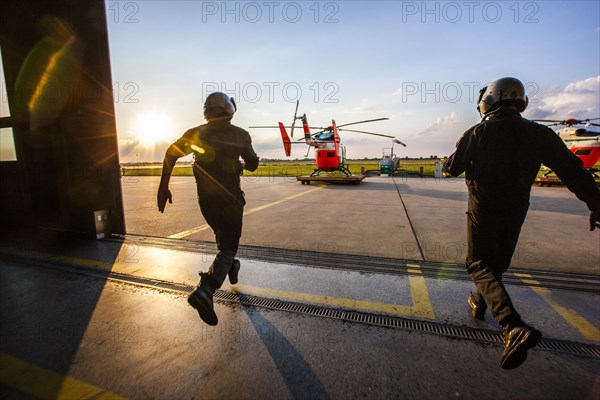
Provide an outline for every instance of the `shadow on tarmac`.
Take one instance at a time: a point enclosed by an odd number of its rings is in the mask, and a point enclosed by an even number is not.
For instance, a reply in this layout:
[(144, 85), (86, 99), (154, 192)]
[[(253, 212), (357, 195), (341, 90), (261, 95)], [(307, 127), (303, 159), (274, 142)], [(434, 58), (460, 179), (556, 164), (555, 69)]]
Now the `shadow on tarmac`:
[[(49, 369), (59, 374), (62, 379), (46, 379), (43, 390), (46, 398), (59, 398), (76, 354), (91, 329), (96, 333), (102, 327), (89, 325), (106, 283), (100, 276), (108, 276), (110, 271), (98, 272), (98, 278), (86, 280), (84, 286), (77, 286), (79, 281), (67, 277), (60, 271), (44, 267), (34, 268), (16, 258), (0, 257), (0, 351), (29, 363)], [(42, 252), (60, 248), (73, 248), (79, 245), (78, 239), (68, 236), (28, 232), (22, 236), (16, 234), (11, 238), (3, 237), (0, 241), (4, 249), (32, 252)], [(122, 243), (109, 249), (98, 244), (94, 252), (102, 253), (104, 261), (112, 265), (116, 262)], [(20, 393), (19, 398), (24, 398), (24, 394)]]
[(289, 391), (294, 399), (329, 399), (330, 397), (322, 383), (315, 372), (310, 365), (301, 354), (279, 329), (278, 329), (258, 310), (252, 307), (244, 305), (240, 302), (244, 311), (248, 317), (281, 375)]

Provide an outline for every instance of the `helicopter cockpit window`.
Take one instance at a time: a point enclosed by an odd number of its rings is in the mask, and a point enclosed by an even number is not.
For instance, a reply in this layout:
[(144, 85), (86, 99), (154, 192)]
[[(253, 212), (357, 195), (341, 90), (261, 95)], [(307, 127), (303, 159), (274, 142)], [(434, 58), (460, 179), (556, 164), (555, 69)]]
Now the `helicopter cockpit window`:
[(578, 149), (580, 150), (576, 150), (575, 155), (577, 155), (586, 156), (591, 154), (591, 150), (589, 149)]
[(333, 140), (333, 134), (329, 132), (324, 132), (317, 135), (317, 139), (320, 140), (324, 141), (329, 140)]
[(335, 152), (327, 152), (327, 157), (335, 157)]

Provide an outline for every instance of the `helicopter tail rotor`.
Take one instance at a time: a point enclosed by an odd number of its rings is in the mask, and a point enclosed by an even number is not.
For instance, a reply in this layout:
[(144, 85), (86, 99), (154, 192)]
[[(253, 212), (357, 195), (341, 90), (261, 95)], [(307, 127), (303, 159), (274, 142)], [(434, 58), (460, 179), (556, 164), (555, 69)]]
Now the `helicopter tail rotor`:
[(291, 156), (291, 141), (283, 124), (283, 123), (279, 122), (279, 127), (282, 138), (283, 144), (285, 151), (287, 157)]

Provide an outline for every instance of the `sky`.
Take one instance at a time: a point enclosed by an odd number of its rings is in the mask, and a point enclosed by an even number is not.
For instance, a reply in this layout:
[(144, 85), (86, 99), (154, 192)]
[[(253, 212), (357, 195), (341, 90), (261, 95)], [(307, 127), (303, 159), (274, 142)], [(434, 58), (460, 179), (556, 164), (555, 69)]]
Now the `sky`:
[[(384, 117), (390, 120), (359, 125), (353, 128), (395, 136), (408, 146), (395, 150), (400, 157), (449, 156), (462, 133), (481, 119), (475, 107), (479, 89), (498, 78), (514, 75), (525, 84), (530, 103), (523, 116), (534, 119), (600, 118), (600, 7), (598, 1), (459, 1), (455, 2), (391, 1), (181, 1), (106, 1), (116, 118), (122, 162), (161, 161), (169, 144), (190, 128), (205, 123), (202, 114), (203, 100), (211, 91), (223, 91), (234, 97), (239, 108), (231, 122), (249, 131), (257, 152), (263, 158), (286, 158), (278, 129), (254, 129), (249, 126), (291, 124), (296, 100), (300, 100), (299, 113), (306, 113), (310, 126), (330, 126), (332, 118), (339, 124)], [(346, 132), (341, 135), (349, 158), (380, 157), (383, 149), (391, 146), (391, 139)], [(305, 158), (307, 148), (296, 146), (291, 158)]]

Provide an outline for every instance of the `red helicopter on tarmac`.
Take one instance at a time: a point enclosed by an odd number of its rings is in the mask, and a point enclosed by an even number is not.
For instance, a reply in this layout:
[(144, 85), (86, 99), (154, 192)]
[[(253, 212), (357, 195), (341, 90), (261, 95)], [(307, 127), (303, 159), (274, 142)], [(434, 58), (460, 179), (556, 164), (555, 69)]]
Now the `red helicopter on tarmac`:
[[(593, 119), (577, 120), (578, 119), (555, 120), (535, 120), (533, 121), (544, 123), (548, 126), (563, 126), (565, 127), (556, 131), (559, 136), (566, 144), (570, 151), (582, 160), (584, 167), (590, 171), (595, 177), (598, 170), (594, 167), (600, 159), (600, 132), (586, 129), (591, 126), (600, 126), (600, 124), (591, 122), (591, 121), (600, 120), (600, 118)], [(587, 128), (575, 128), (574, 125), (582, 125)], [(551, 171), (544, 175), (550, 175)]]
[[(376, 133), (342, 128), (347, 126), (378, 121), (387, 120), (390, 118), (380, 118), (347, 123), (338, 126), (333, 119), (331, 126), (325, 127), (313, 127), (308, 125), (306, 114), (297, 116), (299, 101), (297, 101), (292, 124), (291, 126), (286, 126), (280, 121), (277, 126), (253, 126), (249, 128), (279, 128), (283, 142), (286, 156), (291, 156), (291, 148), (293, 144), (305, 144), (311, 147), (315, 148), (317, 167), (310, 176), (318, 176), (323, 172), (334, 172), (338, 171), (348, 176), (352, 175), (346, 164), (346, 148), (342, 144), (339, 132), (342, 131), (354, 132), (395, 139), (393, 136)], [(295, 125), (297, 120), (301, 120), (304, 134), (304, 139), (296, 141), (292, 141)], [(315, 133), (311, 133), (311, 129), (319, 130)], [(289, 137), (286, 129), (291, 129)]]

